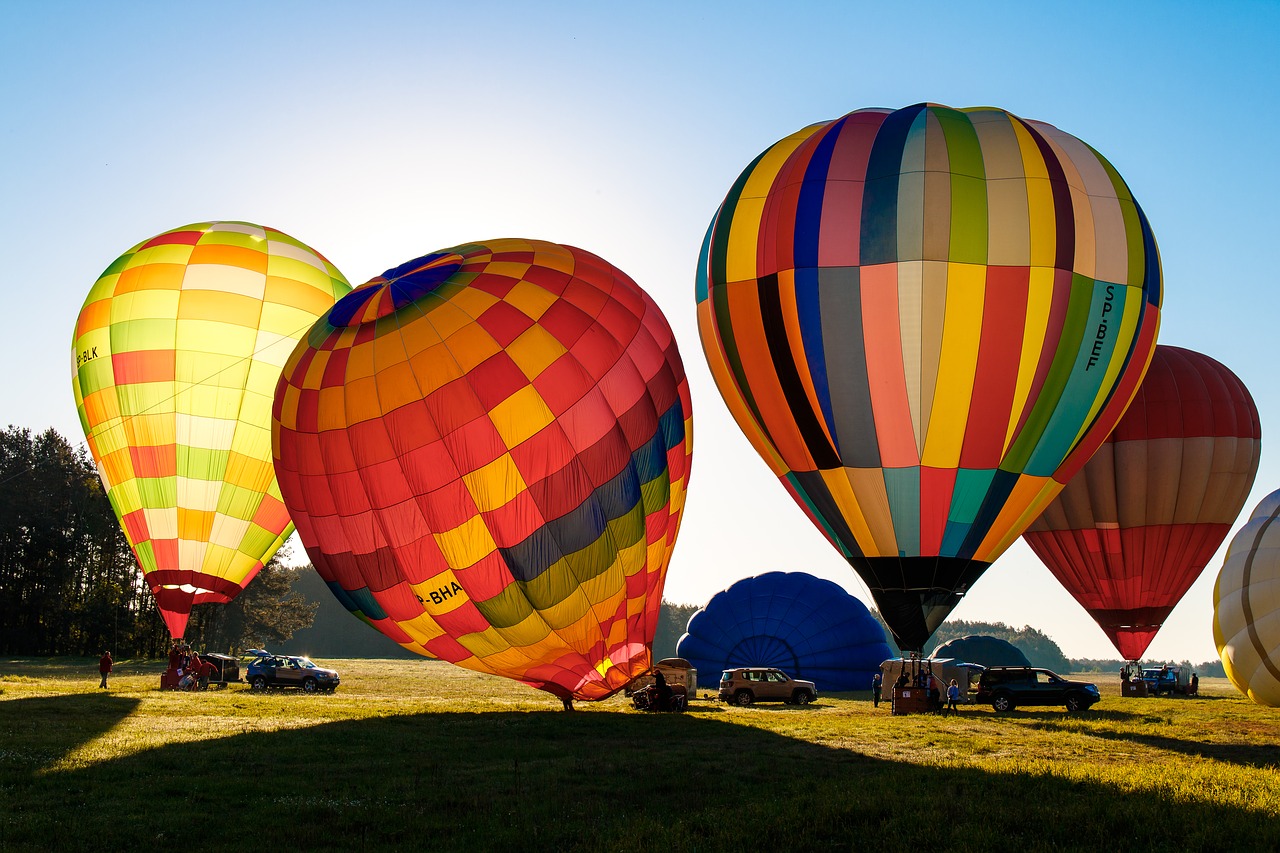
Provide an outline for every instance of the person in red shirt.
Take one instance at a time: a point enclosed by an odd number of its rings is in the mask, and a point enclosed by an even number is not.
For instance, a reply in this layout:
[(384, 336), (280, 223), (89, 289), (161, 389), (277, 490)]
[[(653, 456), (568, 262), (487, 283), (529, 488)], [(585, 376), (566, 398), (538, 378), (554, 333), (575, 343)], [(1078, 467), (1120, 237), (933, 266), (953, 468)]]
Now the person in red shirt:
[(182, 656), (180, 644), (175, 641), (170, 650), (169, 655), (169, 669), (176, 672), (181, 666), (181, 658)]
[(168, 657), (168, 668), (164, 676), (162, 683), (170, 689), (178, 689), (182, 671), (182, 646), (180, 640), (174, 640), (171, 646)]
[(107, 683), (108, 675), (112, 671), (113, 665), (113, 661), (109, 651), (105, 651), (100, 659), (100, 670), (101, 678), (100, 689), (107, 689), (108, 685)]
[(210, 678), (216, 671), (216, 667), (209, 659), (201, 659), (198, 670), (198, 689), (203, 690), (207, 690)]
[(180, 688), (184, 690), (190, 690), (195, 689), (197, 682), (197, 678), (200, 672), (202, 663), (197, 653), (193, 651), (184, 663), (182, 671), (183, 675), (179, 683)]

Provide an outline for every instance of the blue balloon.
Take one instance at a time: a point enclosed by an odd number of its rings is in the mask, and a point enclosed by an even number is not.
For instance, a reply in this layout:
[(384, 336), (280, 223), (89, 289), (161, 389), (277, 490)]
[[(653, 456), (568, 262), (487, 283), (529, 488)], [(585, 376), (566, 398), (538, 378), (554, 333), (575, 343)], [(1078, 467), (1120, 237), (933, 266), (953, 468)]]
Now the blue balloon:
[(820, 692), (838, 692), (870, 689), (872, 677), (883, 661), (893, 656), (883, 628), (863, 603), (836, 584), (805, 573), (771, 572), (739, 581), (716, 595), (690, 618), (686, 632), (677, 643), (677, 654), (697, 667), (699, 687), (717, 687), (721, 670), (744, 666), (777, 667), (795, 678), (813, 681)]
[(951, 640), (938, 646), (929, 657), (933, 659), (943, 659), (950, 658), (965, 662), (980, 664), (985, 667), (998, 666), (1031, 666), (1029, 660), (1019, 648), (1005, 640), (987, 635), (970, 635)]

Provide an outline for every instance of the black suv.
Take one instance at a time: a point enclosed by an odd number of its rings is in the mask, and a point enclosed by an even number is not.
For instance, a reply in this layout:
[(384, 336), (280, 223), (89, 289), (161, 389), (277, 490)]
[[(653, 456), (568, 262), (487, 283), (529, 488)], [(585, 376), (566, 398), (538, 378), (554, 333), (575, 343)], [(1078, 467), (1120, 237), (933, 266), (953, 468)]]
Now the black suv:
[(996, 666), (987, 668), (981, 675), (975, 699), (976, 703), (989, 702), (996, 711), (1009, 711), (1020, 705), (1063, 705), (1071, 712), (1086, 710), (1101, 698), (1095, 684), (1067, 680), (1046, 669), (1029, 667)]

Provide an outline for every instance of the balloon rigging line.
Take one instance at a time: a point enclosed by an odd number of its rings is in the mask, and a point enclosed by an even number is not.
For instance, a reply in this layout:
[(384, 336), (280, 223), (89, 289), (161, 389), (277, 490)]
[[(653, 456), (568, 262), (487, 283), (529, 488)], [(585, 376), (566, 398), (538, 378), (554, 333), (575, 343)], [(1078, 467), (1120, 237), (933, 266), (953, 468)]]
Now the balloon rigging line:
[[(132, 419), (145, 415), (166, 404), (175, 400), (180, 396), (198, 387), (206, 386), (221, 375), (252, 359), (287, 340), (292, 340), (295, 346), (304, 332), (313, 325), (314, 321), (297, 330), (291, 335), (281, 337), (264, 345), (260, 348), (245, 356), (238, 358), (201, 380), (184, 385), (181, 389), (166, 397), (160, 399), (141, 411), (130, 414), (116, 416), (111, 424), (97, 434), (103, 438), (115, 429), (124, 427)], [(6, 485), (22, 475), (34, 472), (34, 465), (28, 465), (0, 481), (0, 486)], [(90, 450), (87, 436), (72, 447), (80, 449)]]
[[(291, 336), (284, 336), (267, 344), (247, 355), (236, 359), (203, 379), (189, 383), (169, 396), (161, 399), (144, 409), (131, 414), (118, 416), (110, 426), (99, 435), (104, 435), (134, 419), (152, 412), (158, 408), (199, 387), (205, 386), (223, 374), (237, 367), (289, 339), (296, 346), (299, 338)], [(301, 336), (315, 321), (299, 329), (293, 334)]]

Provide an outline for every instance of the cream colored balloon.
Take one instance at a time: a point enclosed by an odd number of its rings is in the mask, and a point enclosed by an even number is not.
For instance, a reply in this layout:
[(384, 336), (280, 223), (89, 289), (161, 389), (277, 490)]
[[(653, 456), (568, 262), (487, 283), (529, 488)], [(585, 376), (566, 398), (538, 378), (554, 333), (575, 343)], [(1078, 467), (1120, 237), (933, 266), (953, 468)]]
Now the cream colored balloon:
[(1249, 520), (1232, 539), (1214, 590), (1214, 638), (1228, 678), (1255, 703), (1280, 708), (1280, 490), (1264, 498), (1254, 510)]

